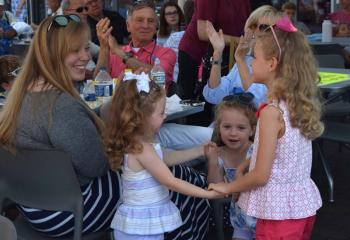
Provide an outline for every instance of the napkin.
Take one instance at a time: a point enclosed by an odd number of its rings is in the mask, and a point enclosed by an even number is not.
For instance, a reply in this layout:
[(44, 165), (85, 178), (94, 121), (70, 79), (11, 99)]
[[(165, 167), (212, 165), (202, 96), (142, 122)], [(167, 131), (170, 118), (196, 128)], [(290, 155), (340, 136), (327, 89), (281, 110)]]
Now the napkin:
[(166, 101), (166, 114), (169, 114), (184, 110), (183, 109), (182, 106), (180, 103), (181, 99), (175, 94), (168, 98), (167, 96)]

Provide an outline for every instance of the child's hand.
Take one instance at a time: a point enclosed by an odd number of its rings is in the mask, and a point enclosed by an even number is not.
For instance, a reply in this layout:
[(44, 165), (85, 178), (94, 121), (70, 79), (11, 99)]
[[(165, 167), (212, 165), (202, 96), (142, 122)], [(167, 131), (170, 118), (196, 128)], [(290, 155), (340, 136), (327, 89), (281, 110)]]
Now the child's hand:
[(207, 198), (210, 199), (224, 198), (224, 194), (221, 193), (214, 190), (210, 190), (206, 192), (208, 192), (208, 194)]
[(219, 151), (217, 146), (216, 143), (210, 141), (210, 142), (207, 143), (203, 145), (204, 153), (204, 154), (209, 161), (217, 161), (218, 157), (218, 151)]
[(226, 196), (231, 194), (231, 193), (229, 189), (229, 184), (225, 183), (221, 182), (223, 183), (215, 183), (217, 184), (213, 183), (209, 184), (208, 190), (214, 190)]

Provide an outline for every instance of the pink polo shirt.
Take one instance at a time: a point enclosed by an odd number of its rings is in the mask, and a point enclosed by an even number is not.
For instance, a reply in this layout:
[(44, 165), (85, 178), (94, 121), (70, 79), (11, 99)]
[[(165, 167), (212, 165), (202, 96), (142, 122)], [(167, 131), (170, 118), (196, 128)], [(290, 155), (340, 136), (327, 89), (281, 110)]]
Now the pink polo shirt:
[[(124, 46), (122, 48), (124, 52), (132, 52), (134, 55), (134, 57), (143, 62), (153, 65), (154, 63), (152, 56), (156, 57), (160, 60), (160, 64), (163, 68), (166, 74), (166, 88), (169, 86), (173, 79), (173, 75), (174, 67), (176, 60), (176, 55), (174, 51), (170, 48), (166, 48), (156, 45), (154, 41), (145, 46), (141, 48), (136, 52), (132, 48), (131, 44)], [(109, 64), (110, 74), (113, 78), (118, 76), (125, 70), (126, 66), (122, 61), (122, 59), (118, 56), (110, 53)]]

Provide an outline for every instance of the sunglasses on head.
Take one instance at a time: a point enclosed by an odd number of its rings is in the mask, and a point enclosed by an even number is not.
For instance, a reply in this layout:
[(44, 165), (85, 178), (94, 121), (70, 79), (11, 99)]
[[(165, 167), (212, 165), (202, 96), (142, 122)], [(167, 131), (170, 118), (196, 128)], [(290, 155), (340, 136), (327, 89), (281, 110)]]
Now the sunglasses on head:
[(297, 32), (298, 30), (292, 23), (288, 17), (289, 16), (284, 16), (275, 23), (277, 24), (272, 25), (262, 24), (258, 25), (258, 28), (260, 32), (266, 32), (270, 30), (271, 30), (272, 33), (275, 41), (277, 45), (279, 50), (279, 54), (278, 61), (279, 62), (281, 57), (282, 51), (281, 47), (279, 42), (275, 31), (274, 28), (276, 28), (284, 32), (290, 33)]
[(19, 67), (17, 68), (12, 71), (8, 73), (8, 76), (13, 77), (17, 77), (17, 76), (19, 73), (21, 69), (21, 67)]
[(49, 26), (47, 31), (49, 32), (53, 24), (55, 24), (60, 27), (66, 27), (70, 21), (73, 21), (79, 23), (81, 21), (79, 16), (74, 14), (69, 14), (71, 15), (57, 15), (54, 17), (53, 18)]
[(281, 57), (282, 51), (281, 47), (276, 34), (274, 29), (275, 25), (260, 24), (259, 26), (258, 24), (258, 28), (260, 32), (264, 32), (271, 31), (274, 39), (278, 47), (279, 51), (278, 62), (279, 62)]
[(139, 0), (135, 1), (132, 5), (132, 9), (133, 8), (137, 7), (136, 8), (140, 6), (147, 6), (153, 9), (155, 9), (155, 7), (154, 3), (150, 0)]
[(252, 93), (248, 92), (242, 92), (240, 93), (236, 93), (232, 95), (225, 96), (223, 99), (223, 101), (232, 102), (236, 102), (242, 105), (250, 107), (254, 109), (255, 109), (254, 103), (253, 102), (254, 96)]

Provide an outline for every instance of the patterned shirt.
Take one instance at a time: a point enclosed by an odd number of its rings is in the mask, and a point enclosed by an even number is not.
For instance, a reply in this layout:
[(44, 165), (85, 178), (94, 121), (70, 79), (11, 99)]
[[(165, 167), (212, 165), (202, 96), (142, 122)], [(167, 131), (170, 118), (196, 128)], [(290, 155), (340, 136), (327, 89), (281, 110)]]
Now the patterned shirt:
[[(276, 150), (270, 176), (266, 185), (241, 193), (238, 204), (249, 216), (253, 216), (260, 219), (278, 220), (295, 219), (300, 219), (315, 215), (317, 210), (321, 207), (322, 203), (319, 191), (310, 177), (312, 160), (312, 150), (311, 141), (307, 139), (303, 136), (298, 128), (292, 128), (286, 104), (282, 101), (279, 105), (276, 103), (270, 104), (278, 108), (282, 112), (285, 125), (285, 133), (277, 142)], [(254, 143), (254, 149), (250, 164), (249, 172), (255, 167), (259, 142), (259, 121), (258, 123)]]

